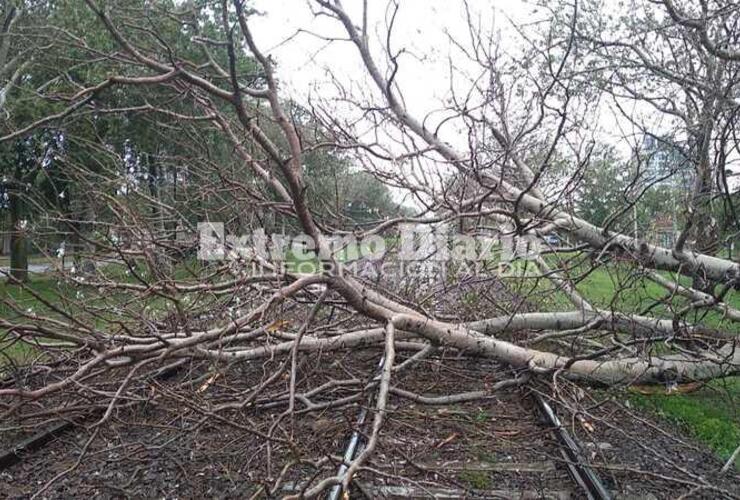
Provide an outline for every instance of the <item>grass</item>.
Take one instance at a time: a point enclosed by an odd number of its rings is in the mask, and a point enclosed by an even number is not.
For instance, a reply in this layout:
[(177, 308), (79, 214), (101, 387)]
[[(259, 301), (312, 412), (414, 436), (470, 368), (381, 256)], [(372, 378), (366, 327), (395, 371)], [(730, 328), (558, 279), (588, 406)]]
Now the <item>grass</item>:
[(459, 475), (460, 480), (469, 484), (472, 488), (480, 490), (489, 489), (492, 483), (490, 476), (485, 471), (463, 470)]
[[(45, 307), (42, 300), (33, 295), (32, 291), (42, 299), (54, 303), (59, 302), (60, 294), (65, 294), (69, 291), (60, 287), (55, 279), (42, 275), (33, 275), (25, 287), (7, 284), (6, 280), (0, 281), (0, 318), (11, 320), (17, 319), (20, 315), (18, 311), (14, 310), (8, 303), (13, 303), (18, 310), (28, 312), (41, 312)], [(0, 369), (5, 365), (14, 362), (23, 362), (38, 353), (33, 347), (24, 342), (5, 340), (4, 335), (0, 331)]]
[[(663, 418), (677, 425), (715, 451), (725, 461), (740, 443), (740, 377), (731, 377), (727, 379), (712, 381), (697, 392), (647, 395), (630, 395), (630, 400), (637, 406), (654, 412)], [(572, 278), (577, 282), (577, 289), (586, 300), (600, 308), (628, 313), (637, 313), (654, 317), (670, 318), (674, 313), (687, 305), (687, 300), (679, 296), (670, 296), (663, 287), (639, 274), (635, 268), (625, 263), (611, 263), (592, 270), (589, 261), (573, 266)], [(555, 289), (549, 280), (539, 277), (540, 273), (532, 263), (516, 262), (515, 272), (507, 278), (507, 284), (523, 296), (533, 297), (539, 308), (550, 311), (564, 311), (573, 309), (573, 305), (565, 294)], [(729, 333), (740, 334), (740, 325), (730, 320), (725, 320), (718, 311), (695, 311), (684, 318), (689, 322), (694, 322)], [(731, 290), (723, 300), (732, 307), (740, 310), (740, 293)], [(660, 272), (665, 277), (689, 286), (691, 279), (666, 272)], [(551, 267), (559, 267), (552, 257), (550, 263)], [(740, 457), (735, 464), (740, 469)]]
[[(101, 329), (108, 329), (112, 320), (121, 325), (132, 318), (121, 317), (115, 314), (115, 307), (127, 303), (129, 311), (140, 311), (150, 318), (156, 318), (166, 314), (172, 309), (170, 303), (162, 297), (153, 295), (146, 300), (132, 301), (131, 294), (124, 292), (116, 292), (101, 294), (87, 286), (66, 283), (50, 273), (32, 273), (23, 285), (9, 284), (7, 279), (0, 279), (0, 318), (16, 322), (28, 321), (22, 316), (34, 314), (55, 318), (69, 323), (70, 318), (59, 312), (61, 311), (78, 320)], [(0, 368), (11, 362), (20, 362), (39, 352), (26, 342), (5, 339), (4, 333), (0, 328)], [(111, 279), (126, 282), (137, 282), (122, 264), (112, 263), (105, 265), (104, 272)], [(191, 274), (186, 262), (181, 268), (177, 268), (173, 274), (176, 279), (187, 279)], [(137, 265), (136, 271), (141, 274), (145, 274), (145, 266)], [(58, 311), (45, 304), (52, 304)]]
[[(626, 263), (611, 263), (594, 268), (589, 261), (570, 264), (570, 277), (575, 283), (580, 294), (590, 303), (603, 309), (669, 319), (689, 303), (688, 299), (675, 294), (671, 294), (663, 287), (642, 275), (640, 270)], [(515, 269), (505, 279), (510, 287), (523, 296), (532, 297), (531, 302), (536, 302), (539, 309), (547, 311), (561, 311), (572, 310), (573, 306), (566, 294), (556, 290), (550, 281), (543, 277), (534, 263), (515, 262)], [(703, 309), (689, 313), (683, 318), (690, 323), (700, 323), (710, 328), (718, 329), (731, 333), (740, 334), (740, 324), (723, 318), (721, 312)], [(740, 293), (731, 290), (724, 298), (725, 303), (734, 308), (740, 309)], [(690, 285), (690, 278), (667, 272), (659, 272), (666, 278), (684, 285)], [(549, 264), (554, 268), (559, 267), (552, 256)]]
[(474, 421), (478, 423), (482, 423), (486, 422), (490, 420), (491, 416), (486, 410), (482, 409), (479, 408), (477, 412), (475, 413), (474, 417)]
[[(716, 452), (723, 460), (727, 460), (740, 442), (740, 377), (732, 377), (727, 379), (714, 381), (698, 391), (684, 394), (633, 395), (631, 399), (638, 406), (650, 409), (669, 421), (677, 424)], [(585, 279), (580, 288), (588, 299), (603, 307), (611, 306), (618, 310), (641, 312), (666, 296), (665, 290), (654, 282), (646, 279), (634, 280), (631, 284), (624, 278), (620, 283), (615, 275), (610, 275), (608, 271), (599, 269)], [(723, 319), (718, 312), (694, 313), (688, 320), (701, 322), (707, 326), (737, 333), (740, 325)], [(650, 310), (653, 315), (668, 317), (669, 309), (678, 310), (686, 304), (686, 299), (674, 297), (668, 303), (659, 305)], [(740, 293), (730, 292), (725, 301), (734, 308), (740, 308)], [(666, 273), (666, 277), (686, 283), (686, 278), (673, 276)], [(620, 285), (628, 285), (623, 292), (616, 293)], [(734, 464), (740, 469), (740, 457)]]
[[(715, 451), (722, 460), (727, 460), (740, 443), (740, 377), (731, 377), (726, 379), (713, 381), (699, 391), (687, 394), (657, 395), (631, 395), (630, 399), (636, 406), (650, 410), (681, 427), (694, 437), (706, 444)], [(735, 466), (740, 470), (740, 456), (735, 461)]]
[(3, 339), (2, 333), (0, 335), (0, 376), (3, 372), (3, 367), (9, 364), (16, 363), (22, 364), (29, 360), (37, 351), (27, 344), (22, 342), (6, 343)]
[[(53, 278), (45, 274), (35, 274), (30, 277), (28, 282), (23, 286), (7, 284), (7, 280), (0, 281), (0, 297), (9, 301), (14, 302), (19, 309), (34, 311), (40, 307), (44, 307), (42, 299), (51, 303), (56, 303), (60, 300), (60, 296), (64, 296), (68, 295), (70, 291), (69, 287), (58, 283), (56, 278)], [(13, 317), (18, 314), (6, 303), (0, 301), (0, 317), (7, 319)], [(39, 296), (42, 300), (36, 297), (34, 293)]]
[[(715, 451), (721, 459), (727, 460), (740, 442), (740, 377), (732, 377), (727, 379), (714, 381), (696, 392), (681, 394), (632, 395), (631, 399), (637, 406), (651, 410), (667, 420), (676, 424)], [(587, 300), (601, 307), (627, 312), (647, 313), (656, 317), (669, 317), (669, 313), (685, 306), (687, 302), (683, 297), (673, 297), (666, 302), (660, 303), (666, 296), (666, 290), (652, 281), (641, 277), (635, 278), (629, 269), (601, 268), (590, 273), (578, 286)], [(724, 320), (717, 311), (692, 313), (686, 320), (702, 322), (706, 326), (740, 334), (740, 325), (731, 321)], [(731, 291), (725, 300), (731, 307), (740, 308), (740, 294)], [(668, 278), (687, 284), (687, 278), (663, 273)], [(740, 457), (734, 464), (740, 469)]]

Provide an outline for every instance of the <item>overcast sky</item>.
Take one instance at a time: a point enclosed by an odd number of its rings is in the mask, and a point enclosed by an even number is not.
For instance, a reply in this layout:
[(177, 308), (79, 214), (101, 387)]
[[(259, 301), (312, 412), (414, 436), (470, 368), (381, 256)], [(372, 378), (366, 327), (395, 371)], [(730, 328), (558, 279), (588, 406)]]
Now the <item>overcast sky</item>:
[[(346, 85), (350, 82), (365, 83), (365, 71), (354, 46), (347, 42), (330, 43), (305, 33), (292, 37), (299, 28), (326, 36), (347, 37), (342, 28), (335, 20), (324, 17), (315, 17), (311, 11), (311, 4), (304, 0), (256, 0), (254, 6), (266, 15), (251, 23), (258, 42), (279, 62), (279, 76), (287, 93), (299, 101), (307, 98), (309, 91), (316, 95), (320, 88), (322, 97), (336, 95), (327, 72), (328, 68), (340, 82)], [(463, 2), (458, 0), (401, 0), (392, 41), (393, 47), (404, 48), (410, 52), (400, 59), (401, 68), (397, 80), (409, 107), (414, 114), (423, 115), (438, 107), (449, 94), (449, 75), (448, 56), (456, 50), (451, 47), (447, 34), (467, 40), (467, 27)], [(506, 16), (522, 22), (535, 8), (519, 0), (500, 0), (491, 2), (472, 1), (470, 7), (472, 13), (485, 29), (507, 29)], [(377, 51), (384, 41), (385, 33), (386, 2), (382, 0), (370, 0), (369, 24), (373, 29), (370, 41)], [(357, 20), (361, 19), (361, 0), (345, 0), (344, 5)]]
[[(265, 15), (253, 19), (251, 26), (262, 49), (272, 55), (279, 65), (278, 74), (283, 86), (283, 94), (305, 104), (310, 96), (326, 100), (338, 95), (328, 72), (350, 90), (372, 88), (355, 47), (348, 42), (330, 42), (307, 33), (295, 34), (301, 29), (326, 37), (347, 37), (337, 20), (322, 16), (316, 17), (312, 12), (316, 2), (304, 0), (255, 0), (254, 7)], [(439, 109), (450, 95), (450, 56), (454, 56), (456, 77), (453, 84), (459, 93), (467, 91), (469, 87), (460, 75), (477, 75), (481, 68), (465, 59), (449, 40), (450, 35), (461, 44), (470, 47), (464, 0), (401, 0), (392, 41), (393, 48), (405, 48), (408, 52), (399, 59), (400, 71), (396, 78), (411, 113), (421, 119)], [(506, 53), (517, 54), (524, 42), (512, 27), (512, 21), (518, 25), (529, 25), (547, 19), (545, 11), (528, 2), (520, 0), (472, 0), (467, 3), (473, 19), (483, 33), (499, 33), (500, 45)], [(371, 34), (371, 48), (377, 56), (385, 42), (387, 0), (369, 0)], [(617, 137), (632, 132), (626, 120), (620, 123), (611, 109), (597, 115), (603, 140), (617, 143)], [(444, 139), (460, 147), (465, 147), (465, 134), (458, 132), (453, 121), (441, 134)], [(362, 0), (345, 0), (344, 4), (354, 19), (361, 20)], [(432, 126), (444, 116), (437, 113), (429, 118)], [(623, 154), (629, 155), (629, 144), (623, 143), (619, 146)], [(376, 57), (379, 64), (385, 64), (383, 57)], [(340, 115), (345, 112), (339, 107), (337, 111)]]
[[(296, 33), (300, 29), (327, 37), (347, 37), (337, 20), (312, 14), (315, 2), (304, 0), (254, 0), (253, 6), (265, 15), (252, 19), (251, 26), (260, 47), (278, 62), (278, 72), (284, 96), (305, 103), (311, 97), (327, 101), (338, 95), (329, 72), (350, 91), (372, 88), (355, 47), (348, 42), (330, 42), (307, 33)], [(450, 76), (449, 59), (458, 50), (449, 41), (449, 34), (465, 46), (469, 40), (463, 0), (401, 0), (392, 41), (393, 48), (404, 48), (409, 52), (400, 59), (400, 70), (396, 79), (411, 113), (422, 119), (441, 107), (450, 94)], [(510, 20), (520, 25), (542, 21), (546, 14), (531, 3), (520, 0), (470, 0), (468, 4), (473, 17), (483, 32), (499, 32), (501, 45), (504, 51), (515, 53), (520, 49), (522, 41), (513, 31)], [(630, 145), (622, 139), (634, 133), (634, 140), (639, 142), (641, 134), (627, 119), (621, 118), (612, 106), (603, 102), (595, 119), (599, 124), (598, 140), (615, 144), (624, 156), (631, 154)], [(386, 34), (387, 0), (367, 0), (370, 6), (371, 48), (378, 56)], [(461, 148), (465, 146), (465, 134), (455, 129), (454, 122), (441, 132), (442, 138)], [(344, 5), (356, 21), (361, 19), (362, 0), (344, 0)], [(456, 56), (456, 72), (473, 74), (480, 68)], [(647, 117), (654, 111), (645, 104), (627, 102), (621, 105)], [(455, 88), (468, 90), (461, 78), (456, 78)], [(432, 124), (443, 116), (433, 114), (430, 120)], [(661, 122), (655, 121), (653, 130), (659, 130)], [(337, 113), (343, 114), (342, 106), (337, 104)], [(386, 61), (379, 57), (377, 61), (383, 65)]]

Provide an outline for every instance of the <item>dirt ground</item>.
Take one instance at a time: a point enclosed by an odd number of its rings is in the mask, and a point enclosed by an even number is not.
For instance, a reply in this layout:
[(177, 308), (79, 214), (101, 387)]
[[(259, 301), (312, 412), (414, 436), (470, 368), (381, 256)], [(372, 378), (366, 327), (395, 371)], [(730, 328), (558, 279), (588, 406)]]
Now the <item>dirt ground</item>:
[[(246, 363), (225, 368), (204, 364), (188, 367), (166, 382), (152, 382), (128, 408), (117, 410), (107, 423), (97, 426), (93, 417), (37, 451), (25, 455), (20, 463), (0, 471), (0, 496), (4, 498), (28, 498), (57, 477), (38, 498), (266, 498), (295, 494), (334, 474), (360, 409), (373, 391), (361, 394), (357, 390), (375, 375), (380, 351), (360, 349), (336, 359), (335, 354), (317, 354), (305, 359), (299, 374), (299, 392), (334, 379), (357, 380), (363, 384), (337, 386), (311, 399), (313, 403), (354, 396), (355, 403), (308, 413), (299, 401), (296, 414), (276, 421), (286, 405), (270, 406), (268, 396), (242, 408), (213, 412), (219, 404), (246, 396), (266, 376), (278, 370), (278, 361)], [(356, 478), (350, 498), (583, 498), (568, 475), (557, 441), (532, 402), (532, 389), (552, 397), (553, 387), (541, 383), (505, 390), (478, 401), (440, 405), (425, 405), (393, 395), (376, 452)], [(589, 392), (564, 384), (557, 385), (557, 408), (564, 426), (582, 443), (584, 453), (615, 498), (737, 498), (740, 494), (740, 476), (735, 472), (719, 475), (721, 464), (706, 448), (649, 417), (627, 407), (618, 393)], [(453, 352), (442, 352), (395, 376), (393, 386), (430, 396), (489, 389), (495, 382), (512, 377), (512, 372), (487, 359), (465, 357)], [(5, 448), (33, 431), (12, 429), (19, 421), (4, 421), (0, 443)], [(29, 404), (21, 411), (26, 416), (44, 412), (38, 404)], [(277, 392), (287, 390), (287, 373), (275, 382)], [(49, 420), (50, 416), (22, 419), (26, 422)], [(373, 412), (362, 431), (367, 433)]]

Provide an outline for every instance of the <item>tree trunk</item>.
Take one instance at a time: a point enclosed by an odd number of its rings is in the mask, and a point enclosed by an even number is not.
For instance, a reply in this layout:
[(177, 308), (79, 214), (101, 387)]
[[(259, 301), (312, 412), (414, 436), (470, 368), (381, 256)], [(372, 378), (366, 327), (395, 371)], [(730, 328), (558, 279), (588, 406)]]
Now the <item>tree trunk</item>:
[(2, 238), (2, 248), (0, 252), (3, 255), (9, 255), (11, 251), (11, 242), (10, 233), (11, 232), (7, 231), (3, 233)]
[[(11, 230), (12, 226), (11, 226), (9, 221), (5, 220), (3, 226), (2, 238), (2, 242), (0, 250), (0, 254), (5, 255), (9, 255), (11, 251), (10, 239), (11, 235)], [(5, 225), (7, 222), (7, 226)]]
[(148, 182), (150, 194), (152, 201), (152, 218), (153, 240), (167, 239), (169, 235), (169, 229), (165, 221), (165, 217), (160, 204), (162, 194), (160, 189), (162, 182), (161, 176), (162, 172), (161, 168), (157, 165), (157, 157), (153, 154), (148, 154), (147, 158), (148, 168)]
[[(710, 158), (710, 141), (713, 128), (713, 117), (710, 110), (702, 114), (701, 133), (697, 136), (695, 148), (698, 152), (695, 183), (691, 203), (690, 221), (692, 225), (690, 229), (690, 239), (693, 249), (697, 252), (711, 256), (716, 255), (719, 247), (719, 236), (717, 223), (713, 216), (712, 206), (713, 184), (713, 170)], [(712, 293), (716, 283), (699, 273), (693, 277), (692, 287), (705, 293)], [(714, 105), (706, 104), (707, 109), (712, 110)]]
[[(173, 243), (176, 242), (178, 236), (177, 231), (177, 214), (176, 213), (171, 213), (167, 220), (165, 228), (169, 238)], [(172, 182), (172, 199), (169, 201), (172, 207), (177, 207), (177, 173), (176, 169), (173, 165), (171, 168)]]
[(13, 280), (21, 282), (27, 281), (28, 277), (28, 243), (26, 235), (26, 228), (22, 217), (23, 209), (23, 203), (17, 187), (9, 191), (10, 233), (10, 275)]

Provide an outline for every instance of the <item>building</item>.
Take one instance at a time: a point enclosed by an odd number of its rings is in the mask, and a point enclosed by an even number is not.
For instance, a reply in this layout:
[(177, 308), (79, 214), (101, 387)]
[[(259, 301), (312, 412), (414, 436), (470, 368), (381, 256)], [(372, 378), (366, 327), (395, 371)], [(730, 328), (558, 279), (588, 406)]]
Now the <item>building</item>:
[(678, 232), (674, 215), (667, 214), (656, 217), (651, 225), (649, 232), (649, 238), (653, 244), (668, 248), (673, 247), (678, 236)]
[(642, 147), (636, 158), (641, 188), (649, 188), (649, 192), (644, 193), (641, 203), (641, 225), (644, 231), (644, 238), (654, 244), (669, 248), (674, 245), (678, 236), (679, 221), (692, 188), (695, 174), (693, 164), (686, 155), (680, 143), (669, 137), (662, 137), (646, 134), (643, 139)]
[(638, 154), (638, 166), (642, 177), (645, 183), (662, 187), (675, 188), (679, 190), (689, 190), (693, 182), (694, 174), (694, 169), (690, 160), (684, 153), (679, 143), (670, 138), (646, 134), (643, 139), (642, 148)]

